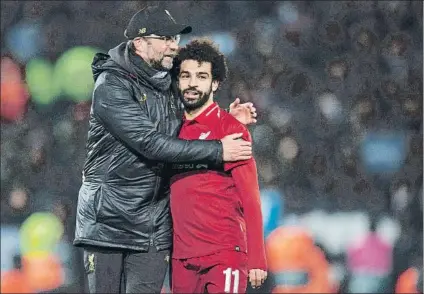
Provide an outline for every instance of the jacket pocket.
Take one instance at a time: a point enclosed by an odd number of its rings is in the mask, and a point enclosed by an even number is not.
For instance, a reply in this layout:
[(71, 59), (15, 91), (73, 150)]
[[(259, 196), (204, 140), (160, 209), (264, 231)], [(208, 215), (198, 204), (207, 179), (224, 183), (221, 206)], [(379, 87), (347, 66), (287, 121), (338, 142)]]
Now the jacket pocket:
[(102, 219), (102, 215), (103, 199), (104, 198), (103, 191), (103, 185), (104, 184), (100, 185), (95, 194), (94, 199), (94, 206), (95, 220), (96, 222)]

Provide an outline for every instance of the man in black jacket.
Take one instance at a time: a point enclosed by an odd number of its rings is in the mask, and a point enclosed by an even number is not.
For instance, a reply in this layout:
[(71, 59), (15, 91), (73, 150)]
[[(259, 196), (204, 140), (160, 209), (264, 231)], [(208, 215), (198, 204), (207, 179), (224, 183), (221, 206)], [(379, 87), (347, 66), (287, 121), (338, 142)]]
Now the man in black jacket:
[[(155, 8), (147, 8), (135, 14), (131, 19), (125, 32), (128, 42), (122, 43), (105, 54), (100, 53), (95, 56), (92, 66), (95, 82), (87, 143), (87, 154), (83, 172), (83, 179), (79, 194), (74, 245), (84, 247), (84, 264), (91, 293), (159, 293), (166, 273), (172, 241), (172, 224), (169, 208), (169, 183), (166, 171), (166, 163), (182, 163), (200, 167), (220, 165), (225, 161), (249, 160), (252, 152), (250, 143), (239, 139), (241, 134), (230, 135), (220, 141), (180, 140), (176, 138), (180, 127), (183, 110), (177, 96), (172, 93), (170, 70), (178, 49), (179, 35), (189, 33), (192, 27), (176, 23), (168, 11)], [(250, 114), (248, 105), (241, 111)]]

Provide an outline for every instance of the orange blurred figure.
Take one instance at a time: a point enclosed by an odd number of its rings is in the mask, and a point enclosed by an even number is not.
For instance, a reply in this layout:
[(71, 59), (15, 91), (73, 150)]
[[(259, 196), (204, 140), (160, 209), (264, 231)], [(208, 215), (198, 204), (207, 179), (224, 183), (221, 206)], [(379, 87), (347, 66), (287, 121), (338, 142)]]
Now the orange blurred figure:
[(395, 291), (396, 294), (405, 293), (413, 294), (420, 293), (417, 286), (418, 284), (419, 273), (415, 267), (410, 267), (400, 275), (398, 279), (396, 284)]
[(63, 284), (64, 280), (64, 274), (62, 266), (60, 261), (58, 257), (51, 253), (36, 253), (25, 254), (22, 259), (23, 265), (22, 269), (30, 286), (37, 291), (48, 291), (59, 288)]
[(25, 275), (19, 270), (17, 269), (13, 269), (6, 272), (2, 273), (1, 278), (1, 293), (32, 293), (34, 292), (30, 287)]
[(10, 121), (14, 121), (22, 119), (25, 113), (26, 109), (26, 105), (29, 98), (29, 94), (22, 79), (19, 66), (11, 59), (6, 57), (1, 59), (1, 71), (0, 102), (1, 106), (0, 109), (0, 113), (1, 117), (5, 119)]
[(273, 231), (268, 237), (266, 241), (266, 250), (269, 269), (275, 277), (275, 286), (272, 292), (275, 293), (334, 293), (334, 290), (329, 280), (329, 265), (321, 249), (316, 246), (311, 236), (301, 228), (295, 227), (280, 227)]
[(31, 293), (35, 291), (30, 288), (28, 281), (25, 275), (21, 270), (21, 255), (13, 255), (13, 268), (5, 272), (2, 272), (1, 277), (1, 293)]

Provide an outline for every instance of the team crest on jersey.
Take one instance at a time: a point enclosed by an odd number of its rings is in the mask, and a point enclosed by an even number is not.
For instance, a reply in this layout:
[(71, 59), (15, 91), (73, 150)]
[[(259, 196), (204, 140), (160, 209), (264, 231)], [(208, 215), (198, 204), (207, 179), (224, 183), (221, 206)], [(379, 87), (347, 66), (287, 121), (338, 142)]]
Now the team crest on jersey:
[(207, 131), (209, 132), (201, 133), (199, 137), (200, 140), (204, 140), (210, 135), (211, 131)]

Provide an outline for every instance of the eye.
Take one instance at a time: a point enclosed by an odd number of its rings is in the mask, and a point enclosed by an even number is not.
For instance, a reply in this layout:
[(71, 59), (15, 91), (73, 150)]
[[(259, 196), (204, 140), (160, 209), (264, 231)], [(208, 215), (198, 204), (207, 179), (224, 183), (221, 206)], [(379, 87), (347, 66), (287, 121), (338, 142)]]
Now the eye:
[(185, 73), (181, 73), (183, 74), (180, 74), (180, 78), (182, 79), (185, 79), (189, 77), (189, 75)]
[(207, 78), (207, 76), (206, 75), (203, 75), (199, 76), (199, 79), (202, 80), (206, 80)]

